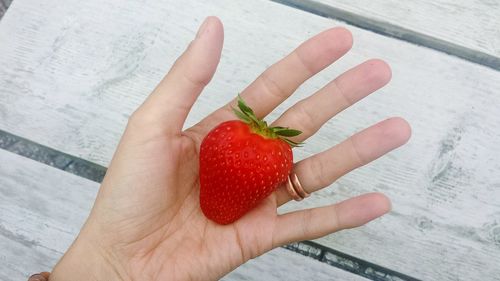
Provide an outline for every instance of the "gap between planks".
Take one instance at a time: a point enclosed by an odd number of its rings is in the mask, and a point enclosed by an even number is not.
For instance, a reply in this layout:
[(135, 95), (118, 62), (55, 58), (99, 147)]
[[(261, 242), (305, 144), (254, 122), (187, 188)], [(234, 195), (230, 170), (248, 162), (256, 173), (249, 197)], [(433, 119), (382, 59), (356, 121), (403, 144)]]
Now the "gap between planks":
[[(1, 130), (0, 131), (0, 148), (31, 159), (87, 179), (100, 183), (105, 175), (107, 168), (91, 162), (62, 152)], [(417, 279), (395, 271), (346, 254), (311, 241), (303, 241), (283, 246), (286, 249), (317, 260), (324, 263), (369, 279), (379, 281), (393, 280), (408, 281), (419, 281)]]
[(13, 0), (0, 0), (0, 19), (1, 19), (7, 10), (10, 5), (12, 1)]
[(495, 70), (500, 70), (500, 58), (480, 51), (475, 50), (447, 41), (412, 30), (386, 22), (373, 19), (320, 3), (310, 0), (269, 0), (271, 1), (323, 17), (342, 21), (348, 24), (385, 36), (398, 39), (404, 41), (420, 46), (432, 49), (475, 63), (491, 68)]

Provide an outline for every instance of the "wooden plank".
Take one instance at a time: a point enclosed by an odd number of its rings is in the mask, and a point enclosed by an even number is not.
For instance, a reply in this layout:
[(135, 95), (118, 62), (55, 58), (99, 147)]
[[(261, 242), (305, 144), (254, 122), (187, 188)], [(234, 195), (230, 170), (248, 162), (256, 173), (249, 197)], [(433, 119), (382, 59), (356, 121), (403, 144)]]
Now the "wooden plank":
[[(306, 7), (315, 5), (319, 3), (333, 7), (340, 14), (348, 16), (341, 11), (345, 11), (353, 15), (345, 19), (356, 21), (356, 16), (374, 21), (382, 27), (390, 25), (396, 26), (439, 39), (483, 53), (500, 58), (500, 9), (500, 3), (496, 1), (466, 0), (461, 1), (443, 0), (434, 1), (430, 0), (406, 1), (399, 1), (395, 0), (383, 1), (358, 0), (354, 1), (344, 0), (310, 0), (300, 3)], [(289, 2), (297, 2), (293, 0)]]
[[(98, 189), (99, 184), (0, 149), (0, 163), (9, 163), (9, 165), (0, 165), (0, 242), (0, 281), (26, 280), (31, 273), (50, 270), (75, 238), (80, 228), (89, 212)], [(367, 279), (315, 260), (284, 249), (277, 249), (249, 262), (226, 276), (223, 280), (301, 280), (313, 278), (315, 280), (332, 280), (330, 279), (363, 281)]]
[(318, 280), (325, 280), (368, 281), (369, 279), (341, 270), (337, 268), (282, 248), (277, 248), (259, 257), (248, 262), (229, 274), (222, 278), (223, 281), (250, 281), (273, 280), (280, 281), (285, 280), (289, 281)]
[[(406, 147), (344, 177), (332, 186), (300, 204), (290, 204), (281, 211), (328, 204), (368, 191), (382, 191), (392, 198), (394, 210), (387, 216), (359, 229), (342, 232), (319, 240), (322, 244), (380, 265), (425, 280), (491, 280), (500, 275), (500, 213), (499, 194), (500, 178), (499, 149), (500, 132), (494, 129), (500, 122), (500, 97), (494, 93), (500, 88), (500, 74), (496, 71), (427, 49), (348, 26), (354, 33), (355, 45), (351, 53), (300, 88), (295, 95), (271, 114), (270, 119), (297, 100), (306, 96), (346, 69), (368, 58), (381, 57), (393, 66), (393, 82), (377, 94), (369, 97), (324, 126), (319, 134), (308, 141), (305, 147), (295, 151), (295, 159), (301, 159), (341, 141), (354, 132), (388, 116), (403, 115), (413, 126), (413, 138)], [(267, 1), (237, 1), (221, 0), (208, 3), (196, 1), (145, 3), (137, 0), (127, 0), (118, 5), (111, 1), (69, 1), (63, 6), (54, 1), (17, 0), (16, 4), (0, 24), (0, 42), (9, 42), (0, 45), (0, 65), (10, 66), (0, 69), (0, 128), (66, 152), (103, 165), (108, 163), (129, 115), (142, 101), (189, 42), (201, 20), (208, 14), (221, 16), (226, 28), (225, 48), (221, 64), (214, 80), (196, 104), (188, 121), (189, 126), (231, 98), (271, 63), (280, 58), (300, 42), (315, 33), (340, 23)]]
[[(418, 30), (399, 25), (397, 22), (394, 23), (372, 17), (369, 14), (365, 16), (348, 10), (341, 9), (333, 5), (329, 5), (322, 2), (313, 1), (291, 0), (270, 0), (272, 1), (302, 10), (316, 15), (341, 21), (353, 26), (374, 32), (381, 35), (391, 37), (414, 44), (432, 49), (475, 63), (500, 71), (500, 57), (494, 54), (487, 53), (487, 52), (459, 44), (464, 40), (448, 40), (448, 38), (440, 38)], [(463, 29), (456, 29), (460, 31)]]
[(0, 280), (26, 280), (29, 275), (37, 272), (51, 270), (57, 261), (72, 242), (87, 217), (98, 189), (99, 184), (11, 153), (0, 149), (0, 202), (0, 250)]

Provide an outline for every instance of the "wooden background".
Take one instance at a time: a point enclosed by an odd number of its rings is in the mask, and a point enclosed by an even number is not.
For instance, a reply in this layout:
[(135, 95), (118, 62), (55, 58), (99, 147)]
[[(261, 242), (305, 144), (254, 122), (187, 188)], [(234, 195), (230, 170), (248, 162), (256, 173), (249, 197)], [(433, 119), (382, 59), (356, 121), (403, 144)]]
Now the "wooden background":
[[(406, 146), (340, 179), (330, 187), (303, 202), (287, 204), (280, 211), (325, 205), (370, 191), (384, 192), (393, 200), (393, 212), (359, 229), (344, 231), (319, 239), (317, 243), (373, 265), (368, 267), (337, 266), (354, 272), (350, 273), (281, 249), (254, 261), (228, 276), (227, 280), (261, 280), (261, 272), (269, 274), (268, 280), (287, 278), (329, 280), (329, 275), (341, 280), (474, 280), (499, 280), (500, 272), (500, 134), (499, 25), (500, 5), (493, 1), (416, 1), (412, 2), (330, 1), (267, 1), (263, 0), (167, 1), (147, 3), (137, 0), (115, 0), (59, 1), (15, 0), (0, 24), (0, 128), (15, 140), (4, 137), (0, 147), (37, 160), (29, 160), (8, 152), (0, 153), (0, 197), (3, 203), (0, 216), (0, 279), (5, 280), (51, 267), (72, 240), (87, 214), (98, 184), (82, 177), (96, 179), (75, 167), (76, 160), (107, 167), (129, 115), (146, 97), (194, 35), (199, 24), (208, 15), (219, 15), (225, 26), (225, 44), (219, 71), (193, 108), (186, 125), (192, 124), (230, 99), (263, 70), (310, 36), (332, 26), (345, 26), (353, 32), (355, 43), (352, 51), (338, 62), (304, 84), (296, 94), (271, 114), (271, 120), (290, 105), (313, 92), (342, 72), (369, 58), (382, 58), (393, 67), (393, 80), (389, 85), (331, 120), (302, 148), (294, 151), (297, 160), (326, 149), (365, 127), (391, 116), (402, 116), (412, 124), (413, 136)], [(25, 138), (33, 144), (28, 153), (17, 137)], [(269, 266), (280, 261), (284, 265), (275, 275)], [(44, 166), (41, 162), (75, 173), (79, 176)], [(57, 155), (46, 157), (47, 146)], [(285, 270), (287, 264), (293, 264), (294, 271)], [(327, 264), (337, 258), (322, 258)], [(374, 273), (373, 268), (382, 268), (382, 273)]]

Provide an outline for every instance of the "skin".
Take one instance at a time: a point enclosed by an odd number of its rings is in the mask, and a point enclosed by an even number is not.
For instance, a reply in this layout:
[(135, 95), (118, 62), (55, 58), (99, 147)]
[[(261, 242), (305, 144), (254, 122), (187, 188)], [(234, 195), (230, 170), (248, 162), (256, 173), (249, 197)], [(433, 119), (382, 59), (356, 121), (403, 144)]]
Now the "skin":
[[(93, 208), (78, 237), (53, 270), (50, 280), (217, 280), (240, 265), (274, 248), (294, 241), (314, 239), (344, 229), (360, 226), (388, 212), (391, 206), (388, 198), (381, 193), (369, 193), (333, 205), (278, 215), (276, 208), (292, 199), (282, 186), (256, 208), (233, 224), (221, 226), (205, 218), (199, 207), (198, 154), (201, 141), (210, 129), (223, 121), (235, 119), (230, 107), (235, 105), (235, 100), (222, 107), (191, 128), (182, 131), (184, 121), (195, 100), (212, 78), (220, 58), (223, 41), (223, 26), (216, 17), (208, 17), (200, 28), (196, 37), (153, 92), (131, 117), (101, 186)], [(242, 92), (242, 96), (259, 118), (264, 117), (289, 96), (306, 80), (345, 54), (352, 46), (352, 36), (345, 28), (332, 28), (321, 33), (305, 42), (287, 56), (269, 68)], [(307, 192), (313, 192), (329, 185), (344, 174), (377, 158), (405, 143), (410, 138), (410, 126), (401, 118), (390, 118), (364, 130), (328, 150), (296, 163), (294, 168)], [(358, 65), (335, 79), (317, 92), (288, 109), (273, 125), (289, 126), (303, 131), (294, 141), (304, 141), (336, 114), (388, 83), (391, 77), (390, 68), (385, 62), (375, 59)]]

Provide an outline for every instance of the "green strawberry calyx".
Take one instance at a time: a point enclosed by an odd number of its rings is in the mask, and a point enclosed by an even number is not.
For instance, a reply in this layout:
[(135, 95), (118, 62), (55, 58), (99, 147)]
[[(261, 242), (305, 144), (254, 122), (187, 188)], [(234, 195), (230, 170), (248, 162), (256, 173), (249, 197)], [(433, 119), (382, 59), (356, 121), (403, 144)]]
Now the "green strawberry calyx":
[(238, 109), (232, 107), (233, 111), (239, 119), (248, 124), (253, 132), (262, 136), (266, 138), (275, 139), (280, 139), (286, 142), (292, 147), (300, 147), (303, 143), (290, 140), (289, 137), (294, 137), (300, 135), (302, 132), (298, 130), (286, 127), (282, 127), (278, 126), (272, 127), (268, 126), (267, 122), (256, 117), (253, 111), (243, 100), (239, 94), (238, 96), (237, 103)]

